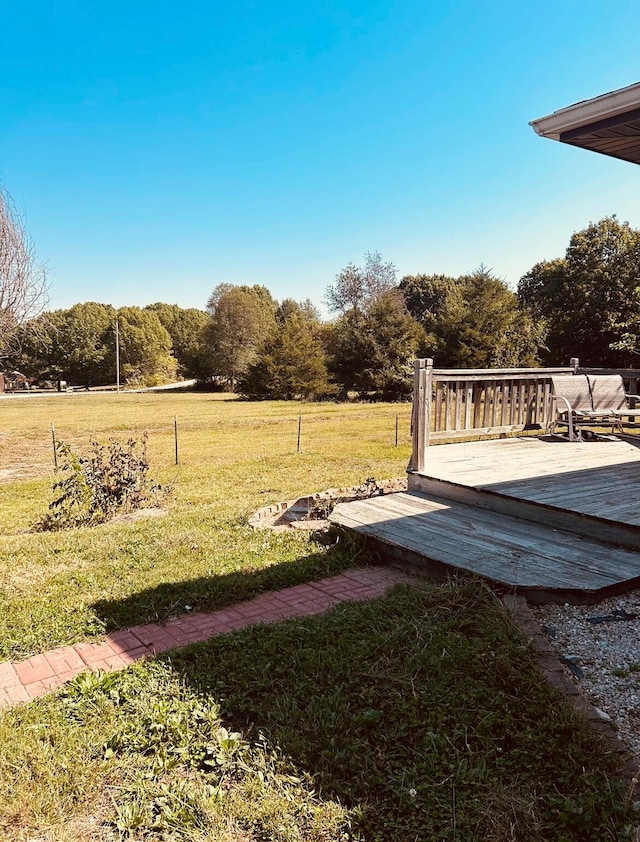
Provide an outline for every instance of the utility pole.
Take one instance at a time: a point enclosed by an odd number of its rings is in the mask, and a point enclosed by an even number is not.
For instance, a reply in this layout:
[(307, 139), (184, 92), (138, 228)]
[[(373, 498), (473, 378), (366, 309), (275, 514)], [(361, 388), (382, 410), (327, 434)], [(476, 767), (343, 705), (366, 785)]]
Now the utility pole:
[(115, 326), (115, 335), (116, 357), (116, 377), (117, 393), (120, 394), (120, 360), (119, 337), (119, 324), (118, 319), (116, 319)]

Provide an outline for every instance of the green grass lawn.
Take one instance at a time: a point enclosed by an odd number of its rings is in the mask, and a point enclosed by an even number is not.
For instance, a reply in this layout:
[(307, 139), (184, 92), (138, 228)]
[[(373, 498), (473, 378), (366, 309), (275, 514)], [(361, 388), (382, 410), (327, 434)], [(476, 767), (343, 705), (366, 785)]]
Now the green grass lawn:
[[(4, 536), (0, 552), (0, 656), (16, 658), (134, 624), (163, 619), (189, 605), (197, 610), (214, 609), (257, 593), (339, 570), (351, 561), (342, 552), (320, 548), (304, 536), (255, 532), (246, 526), (247, 517), (260, 506), (331, 487), (351, 485), (372, 476), (380, 479), (403, 475), (409, 456), (410, 409), (408, 405), (252, 403), (203, 394), (81, 395), (1, 401), (3, 470), (22, 481), (0, 484), (0, 519)], [(151, 474), (165, 482), (175, 481), (175, 490), (164, 517), (62, 533), (31, 532), (31, 525), (46, 512), (51, 496), (53, 461), (50, 425), (53, 420), (58, 438), (80, 451), (88, 450), (93, 436), (104, 442), (112, 435), (122, 439), (148, 431)], [(174, 418), (178, 417), (179, 465), (175, 467)], [(395, 447), (395, 414), (400, 415), (401, 446)], [(297, 453), (298, 412), (302, 413), (301, 453)]]
[[(533, 656), (493, 594), (478, 582), (463, 579), (396, 590), (371, 603), (340, 605), (324, 616), (254, 627), (106, 676), (81, 675), (60, 693), (0, 714), (0, 839), (16, 842), (109, 842), (122, 839), (245, 842), (472, 840), (614, 840), (630, 838), (634, 814), (613, 758), (542, 679)], [(355, 563), (356, 545), (322, 546), (304, 534), (280, 535), (248, 528), (247, 515), (264, 504), (327, 488), (402, 475), (410, 455), (408, 405), (246, 403), (209, 395), (98, 395), (0, 401), (4, 483), (0, 487), (3, 540), (0, 550), (0, 653), (15, 658), (185, 610), (215, 608), (263, 591), (322, 576)], [(29, 526), (46, 511), (52, 478), (51, 421), (60, 439), (83, 451), (92, 439), (148, 433), (152, 472), (163, 481), (176, 480), (175, 492), (164, 517), (55, 533), (33, 533)], [(174, 466), (173, 416), (179, 421), (180, 466)], [(303, 416), (301, 453), (295, 453), (299, 411)], [(401, 447), (394, 446), (396, 412), (400, 415)]]

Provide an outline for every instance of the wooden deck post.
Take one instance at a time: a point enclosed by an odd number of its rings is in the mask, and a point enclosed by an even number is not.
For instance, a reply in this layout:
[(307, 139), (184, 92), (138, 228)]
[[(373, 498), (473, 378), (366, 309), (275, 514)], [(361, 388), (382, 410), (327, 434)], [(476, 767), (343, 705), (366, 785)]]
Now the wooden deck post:
[(431, 420), (431, 402), (433, 359), (419, 359), (414, 362), (414, 381), (412, 415), (412, 455), (409, 467), (410, 471), (420, 472), (424, 469), (426, 452), (426, 447), (428, 446)]
[(424, 400), (424, 425), (425, 429), (424, 440), (424, 458), (426, 458), (426, 449), (429, 445), (432, 419), (431, 414), (431, 407), (433, 391), (433, 358), (426, 358), (424, 391), (425, 395)]

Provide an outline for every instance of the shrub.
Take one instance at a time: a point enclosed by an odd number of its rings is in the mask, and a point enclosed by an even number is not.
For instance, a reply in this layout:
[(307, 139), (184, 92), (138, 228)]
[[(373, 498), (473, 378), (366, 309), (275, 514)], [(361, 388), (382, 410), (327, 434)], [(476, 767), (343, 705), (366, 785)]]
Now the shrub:
[(140, 441), (131, 438), (124, 444), (112, 438), (106, 446), (92, 440), (90, 454), (85, 456), (74, 453), (66, 443), (58, 442), (56, 446), (58, 458), (57, 479), (53, 486), (54, 498), (50, 504), (48, 513), (38, 522), (37, 527), (42, 530), (55, 530), (102, 523), (117, 515), (156, 505), (166, 497), (170, 490), (169, 486), (164, 487), (151, 481), (148, 474), (149, 468), (145, 434)]

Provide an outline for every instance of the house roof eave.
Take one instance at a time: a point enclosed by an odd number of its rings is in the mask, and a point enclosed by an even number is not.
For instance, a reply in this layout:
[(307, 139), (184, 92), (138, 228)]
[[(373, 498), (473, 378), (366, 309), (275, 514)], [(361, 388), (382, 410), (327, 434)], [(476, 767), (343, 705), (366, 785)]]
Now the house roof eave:
[(538, 135), (560, 141), (561, 134), (607, 119), (615, 117), (640, 108), (640, 81), (624, 88), (582, 101), (554, 112), (550, 115), (529, 122)]

